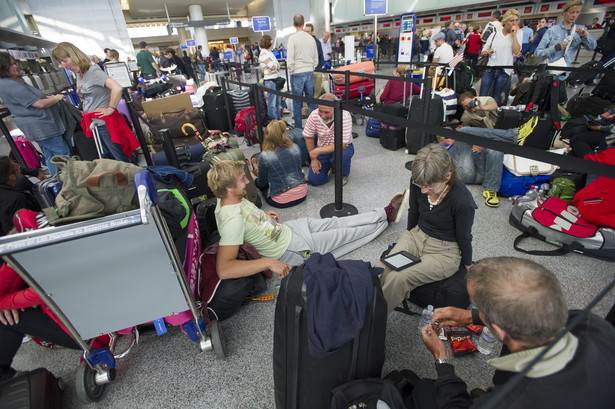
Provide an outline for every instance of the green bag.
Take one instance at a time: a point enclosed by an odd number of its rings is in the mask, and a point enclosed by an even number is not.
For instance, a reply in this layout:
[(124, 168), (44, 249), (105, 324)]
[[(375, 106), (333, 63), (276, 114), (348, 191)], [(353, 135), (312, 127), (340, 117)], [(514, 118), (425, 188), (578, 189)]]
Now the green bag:
[(571, 204), (577, 191), (576, 187), (575, 182), (567, 178), (559, 177), (551, 181), (551, 186), (548, 192), (547, 197), (555, 196), (565, 201), (566, 203)]
[[(139, 208), (138, 199), (134, 185), (134, 177), (136, 173), (144, 169), (129, 163), (108, 159), (99, 159), (92, 161), (82, 161), (77, 157), (54, 156), (51, 160), (58, 170), (58, 178), (62, 183), (62, 188), (56, 199), (55, 217), (50, 218), (50, 223), (56, 225), (108, 215)], [(50, 212), (46, 211), (45, 213), (50, 216)]]

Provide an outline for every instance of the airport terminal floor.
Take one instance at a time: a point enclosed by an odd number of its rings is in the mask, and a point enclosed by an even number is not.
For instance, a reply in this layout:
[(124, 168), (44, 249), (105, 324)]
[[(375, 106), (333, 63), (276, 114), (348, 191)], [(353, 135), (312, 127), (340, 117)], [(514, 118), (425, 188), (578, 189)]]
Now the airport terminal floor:
[[(249, 302), (235, 315), (221, 323), (226, 339), (228, 354), (227, 359), (219, 359), (211, 352), (200, 353), (196, 345), (176, 327), (170, 328), (168, 333), (159, 337), (154, 332), (145, 334), (126, 357), (117, 361), (117, 379), (108, 385), (102, 399), (88, 408), (256, 408), (269, 409), (275, 407), (272, 362), (275, 300), (270, 302)], [(484, 206), (481, 185), (470, 185), (469, 189), (478, 205), (472, 232), (475, 260), (492, 256), (513, 256), (529, 258), (544, 265), (554, 272), (562, 284), (569, 308), (583, 309), (613, 278), (613, 264), (573, 253), (563, 256), (525, 256), (513, 250), (513, 239), (521, 233), (508, 223), (512, 201), (502, 197), (498, 209)], [(343, 201), (354, 205), (361, 212), (385, 206), (394, 194), (408, 188), (411, 174), (403, 165), (414, 156), (405, 154), (403, 149), (392, 152), (381, 147), (377, 138), (366, 137), (364, 126), (353, 125), (353, 130), (360, 136), (355, 141), (355, 151), (348, 183), (343, 189)], [(419, 316), (394, 312), (388, 317), (386, 339), (386, 358), (382, 375), (396, 369), (411, 369), (421, 377), (436, 377), (432, 356), (421, 340), (417, 327)], [(75, 394), (75, 375), (81, 352), (62, 348), (46, 349), (30, 341), (23, 345), (14, 361), (14, 368), (21, 371), (44, 367), (65, 380), (64, 404), (67, 409), (84, 407)], [(308, 187), (307, 201), (287, 209), (273, 209), (263, 201), (263, 210), (275, 210), (283, 221), (307, 217), (319, 217), (320, 208), (334, 201), (334, 184), (332, 180), (322, 185)], [(494, 371), (486, 362), (486, 358), (498, 356), (499, 347), (486, 357), (478, 353), (452, 358), (457, 375), (468, 382), (468, 388), (488, 388)], [(344, 257), (344, 259), (358, 259), (375, 263), (386, 248), (396, 240), (406, 228), (407, 211), (400, 222), (389, 226), (376, 240)], [(613, 290), (592, 311), (602, 317), (606, 315), (615, 297)], [(106, 303), (113, 303), (113, 294), (97, 294), (92, 301), (104, 308)], [(275, 294), (279, 280), (274, 278), (268, 280), (264, 295)], [(248, 146), (242, 142), (241, 147), (247, 158), (259, 151), (258, 146)], [(531, 238), (532, 248), (547, 250), (553, 246)], [(2, 140), (1, 151), (7, 152), (6, 142)], [(390, 72), (385, 67), (379, 73)], [(128, 342), (124, 336), (119, 343)], [(416, 312), (420, 308), (410, 305)]]

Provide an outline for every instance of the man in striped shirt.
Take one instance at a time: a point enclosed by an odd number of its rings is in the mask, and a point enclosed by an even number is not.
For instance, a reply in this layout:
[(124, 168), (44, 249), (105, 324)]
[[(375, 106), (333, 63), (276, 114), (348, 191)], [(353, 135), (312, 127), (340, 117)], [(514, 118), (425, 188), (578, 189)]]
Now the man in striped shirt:
[[(308, 118), (302, 134), (305, 139), (306, 145), (310, 156), (311, 162), (308, 173), (308, 182), (313, 185), (317, 185), (324, 184), (328, 179), (328, 171), (334, 163), (335, 158), (334, 149), (334, 108), (329, 106), (322, 105), (318, 105), (318, 109), (311, 112)], [(343, 156), (343, 162), (342, 166), (343, 176), (343, 185), (347, 183), (351, 165), (351, 159), (354, 154), (354, 150), (352, 132), (352, 121), (351, 114), (347, 111), (342, 111)], [(320, 100), (335, 101), (338, 99), (334, 94), (328, 93), (321, 96)], [(316, 136), (317, 141), (313, 140)]]

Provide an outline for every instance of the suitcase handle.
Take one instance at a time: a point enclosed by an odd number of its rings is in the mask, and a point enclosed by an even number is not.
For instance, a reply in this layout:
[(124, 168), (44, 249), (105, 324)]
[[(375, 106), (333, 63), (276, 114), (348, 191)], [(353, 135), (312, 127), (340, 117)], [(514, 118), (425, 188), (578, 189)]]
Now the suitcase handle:
[(118, 186), (124, 186), (128, 184), (127, 178), (125, 174), (119, 171), (115, 170), (105, 170), (107, 171), (102, 171), (89, 176), (87, 180), (88, 184), (88, 188), (93, 188), (100, 187), (99, 181), (102, 176), (109, 175), (114, 175)]

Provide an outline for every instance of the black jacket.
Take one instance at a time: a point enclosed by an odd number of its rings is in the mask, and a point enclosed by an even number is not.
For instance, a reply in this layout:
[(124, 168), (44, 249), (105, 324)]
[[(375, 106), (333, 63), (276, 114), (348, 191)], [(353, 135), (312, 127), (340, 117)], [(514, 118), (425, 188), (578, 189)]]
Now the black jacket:
[(41, 211), (41, 208), (34, 196), (27, 191), (14, 187), (9, 186), (4, 184), (0, 184), (0, 236), (6, 235), (14, 226), (13, 219), (14, 213), (23, 208), (35, 211)]

